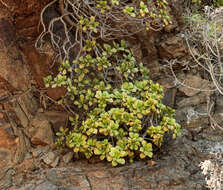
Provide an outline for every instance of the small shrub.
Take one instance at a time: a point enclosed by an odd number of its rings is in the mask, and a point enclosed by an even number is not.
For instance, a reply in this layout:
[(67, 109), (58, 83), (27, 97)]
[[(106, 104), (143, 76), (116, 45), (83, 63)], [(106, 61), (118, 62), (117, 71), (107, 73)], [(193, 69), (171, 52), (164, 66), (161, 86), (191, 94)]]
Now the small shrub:
[[(77, 153), (84, 154), (87, 159), (95, 155), (99, 156), (101, 160), (107, 159), (114, 167), (118, 164), (125, 164), (128, 159), (131, 163), (134, 158), (153, 157), (153, 146), (161, 147), (164, 135), (171, 132), (172, 137), (175, 138), (180, 135), (180, 125), (175, 122), (174, 115), (174, 110), (162, 104), (163, 90), (161, 86), (148, 79), (148, 69), (141, 64), (137, 64), (132, 52), (128, 48), (126, 44), (123, 40), (120, 44), (114, 42), (112, 46), (108, 44), (104, 44), (102, 53), (98, 55), (94, 55), (86, 54), (73, 62), (73, 67), (67, 62), (62, 62), (59, 73), (54, 79), (51, 75), (44, 79), (47, 87), (54, 87), (63, 86), (67, 89), (69, 98), (73, 103), (75, 114), (70, 119), (73, 129), (71, 130), (62, 130), (56, 134), (60, 137), (57, 142), (57, 146), (67, 146)], [(96, 46), (102, 47), (96, 43)], [(64, 97), (63, 102), (67, 100)]]

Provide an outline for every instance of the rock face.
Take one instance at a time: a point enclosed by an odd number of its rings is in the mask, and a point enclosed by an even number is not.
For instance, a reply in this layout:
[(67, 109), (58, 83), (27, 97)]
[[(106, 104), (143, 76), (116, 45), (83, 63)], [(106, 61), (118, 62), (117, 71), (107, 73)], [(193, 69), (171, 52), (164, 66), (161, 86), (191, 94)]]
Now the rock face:
[[(45, 86), (44, 81), (43, 83), (43, 78), (51, 74), (51, 72), (53, 72), (55, 75), (57, 71), (56, 68), (52, 71), (50, 70), (51, 65), (52, 63), (52, 59), (48, 54), (44, 53), (40, 53), (36, 50), (34, 46), (27, 45), (23, 45), (22, 47), (21, 45), (21, 50), (23, 57), (24, 61), (28, 64), (31, 70), (33, 76), (36, 82), (39, 87), (44, 88)], [(62, 88), (50, 88), (46, 90), (49, 97), (55, 100), (59, 99), (60, 97), (65, 95), (66, 91), (65, 89), (61, 87)], [(52, 48), (47, 50), (53, 52)]]
[[(49, 57), (49, 53), (39, 53), (34, 47), (32, 40), (36, 39), (40, 32), (40, 28), (38, 28), (39, 22), (39, 18), (41, 10), (50, 0), (40, 1), (35, 0), (31, 1), (21, 0), (20, 2), (13, 0), (9, 0), (6, 5), (10, 7), (8, 11), (8, 7), (4, 6), (0, 3), (0, 67), (0, 82), (4, 82), (4, 86), (6, 86), (11, 92), (20, 91), (26, 91), (30, 86), (31, 77), (30, 74), (30, 69), (32, 73), (32, 76), (38, 85), (38, 86), (42, 88), (44, 87), (43, 78), (50, 74), (50, 67), (52, 63), (52, 57)], [(55, 89), (48, 89), (47, 92), (48, 96), (55, 100), (65, 94), (67, 92), (62, 88)], [(14, 18), (14, 20), (7, 19), (9, 16)], [(54, 75), (56, 71), (56, 68), (54, 68)], [(31, 41), (32, 45), (29, 45)], [(51, 48), (51, 52), (53, 51)]]
[[(134, 189), (139, 190), (206, 190), (206, 185), (199, 166), (200, 162), (208, 158), (210, 148), (223, 141), (222, 132), (211, 128), (210, 121), (206, 113), (207, 109), (207, 100), (214, 104), (211, 114), (221, 127), (223, 123), (223, 107), (222, 96), (218, 96), (212, 102), (211, 98), (212, 92), (208, 93), (201, 91), (205, 89), (211, 90), (214, 85), (197, 73), (181, 72), (178, 79), (190, 88), (177, 84), (173, 76), (161, 72), (163, 66), (159, 59), (183, 59), (187, 54), (187, 49), (182, 38), (173, 34), (180, 29), (180, 19), (177, 5), (179, 1), (169, 0), (171, 7), (167, 10), (173, 12), (173, 24), (164, 28), (163, 34), (151, 31), (135, 35), (133, 42), (133, 52), (139, 61), (145, 63), (151, 72), (151, 77), (163, 85), (165, 94), (163, 102), (167, 105), (176, 108), (176, 118), (182, 125), (182, 135), (179, 139), (164, 144), (152, 160), (141, 161), (121, 167), (112, 168), (109, 164), (103, 162), (91, 164), (84, 160), (78, 161), (77, 156), (65, 149), (65, 154), (59, 156), (58, 152), (51, 146), (55, 140), (55, 132), (58, 132), (59, 128), (67, 125), (68, 114), (62, 111), (46, 110), (47, 106), (40, 111), (40, 95), (30, 88), (34, 84), (39, 88), (44, 88), (42, 78), (51, 73), (50, 69), (54, 52), (47, 43), (46, 53), (41, 53), (34, 49), (33, 40), (39, 35), (38, 27), (40, 11), (50, 0), (8, 0), (6, 5), (2, 5), (0, 0), (0, 169), (0, 189), (9, 190), (19, 189), (24, 190), (56, 189), (87, 190), (105, 190), (109, 189), (122, 190)], [(46, 93), (51, 99), (56, 100), (66, 93), (65, 89), (58, 88), (56, 89), (47, 89)], [(56, 67), (52, 71), (56, 75)], [(55, 10), (52, 14), (59, 14)]]
[[(168, 190), (197, 190), (206, 189), (206, 185), (204, 181), (204, 177), (201, 173), (201, 171), (198, 166), (201, 158), (204, 159), (208, 156), (208, 147), (213, 146), (213, 142), (207, 140), (194, 142), (183, 136), (182, 138), (168, 146), (159, 156), (152, 161), (138, 162), (126, 166), (113, 168), (110, 164), (99, 163), (95, 164), (90, 164), (85, 161), (78, 161), (69, 166), (46, 169), (40, 169), (26, 174), (27, 179), (23, 178), (23, 183), (19, 184), (16, 180), (21, 178), (14, 176), (12, 179), (14, 186), (10, 187), (9, 190), (18, 189), (24, 189), (28, 187), (32, 190), (53, 188), (58, 189), (86, 189), (105, 190), (109, 189), (126, 190), (130, 189), (147, 190), (157, 190), (161, 189)], [(47, 160), (48, 165), (51, 161)]]
[(50, 0), (39, 0), (41, 1), (35, 0), (7, 0), (7, 2), (3, 4), (3, 3), (0, 4), (0, 8), (4, 10), (3, 8), (6, 8), (14, 18), (15, 28), (17, 32), (18, 35), (25, 39), (28, 38), (33, 40), (34, 38), (38, 36), (39, 32), (38, 24), (39, 22), (39, 18), (41, 11), (41, 10), (46, 4), (50, 2)]
[(23, 62), (22, 57), (21, 59), (21, 54), (17, 48), (16, 39), (15, 40), (16, 33), (11, 21), (4, 18), (1, 18), (1, 12), (0, 15), (0, 81), (4, 83), (6, 87), (10, 89), (11, 93), (17, 90), (21, 90), (24, 91), (28, 89), (29, 85), (30, 78), (29, 77), (27, 67)]

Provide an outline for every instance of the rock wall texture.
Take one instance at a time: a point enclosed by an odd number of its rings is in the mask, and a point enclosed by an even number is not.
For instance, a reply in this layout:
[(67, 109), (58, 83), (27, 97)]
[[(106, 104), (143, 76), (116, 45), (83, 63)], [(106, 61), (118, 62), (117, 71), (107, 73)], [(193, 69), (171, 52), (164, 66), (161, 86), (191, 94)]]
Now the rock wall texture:
[[(0, 169), (0, 189), (38, 190), (43, 189), (55, 190), (59, 189), (82, 190), (171, 190), (205, 190), (206, 186), (204, 178), (199, 167), (200, 162), (208, 158), (211, 147), (222, 144), (223, 136), (221, 130), (213, 129), (210, 124), (210, 119), (206, 113), (207, 104), (213, 103), (212, 116), (219, 124), (223, 124), (223, 99), (213, 91), (213, 84), (198, 71), (194, 70), (187, 71), (184, 64), (188, 59), (188, 51), (183, 38), (180, 34), (183, 23), (179, 1), (170, 0), (170, 8), (173, 18), (173, 24), (167, 27), (161, 33), (151, 32), (137, 34), (131, 44), (136, 57), (147, 65), (151, 72), (151, 78), (163, 85), (165, 93), (164, 103), (176, 109), (176, 118), (182, 125), (182, 136), (176, 140), (164, 145), (152, 160), (142, 161), (121, 167), (112, 168), (109, 164), (99, 162), (95, 160), (86, 161), (80, 160), (72, 153), (67, 151), (63, 156), (54, 148), (55, 134), (59, 129), (67, 124), (68, 113), (62, 108), (51, 104), (66, 92), (62, 89), (44, 89), (42, 78), (51, 72), (55, 74), (56, 68), (50, 69), (53, 61), (54, 52), (49, 43), (45, 47), (48, 53), (40, 53), (34, 47), (34, 41), (42, 28), (38, 27), (40, 11), (49, 1), (29, 0), (8, 0), (6, 5), (0, 3)], [(169, 67), (170, 60), (179, 60)], [(48, 14), (60, 14), (54, 11)], [(175, 75), (173, 75), (171, 68), (175, 71)]]

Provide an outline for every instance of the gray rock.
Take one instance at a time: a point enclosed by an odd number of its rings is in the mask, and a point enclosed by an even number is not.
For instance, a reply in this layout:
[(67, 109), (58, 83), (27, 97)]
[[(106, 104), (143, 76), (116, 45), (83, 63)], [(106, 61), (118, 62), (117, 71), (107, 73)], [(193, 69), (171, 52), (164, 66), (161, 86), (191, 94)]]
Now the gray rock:
[(48, 181), (45, 182), (39, 185), (34, 189), (36, 190), (59, 190), (59, 187), (55, 185)]
[(25, 154), (25, 159), (29, 159), (33, 157), (32, 156), (29, 152)]
[(222, 110), (223, 110), (223, 96), (218, 96), (216, 99), (216, 107)]
[(170, 89), (165, 89), (164, 92), (164, 97), (162, 101), (163, 103), (164, 104), (168, 106), (172, 106), (170, 107), (174, 106), (176, 94), (177, 90), (174, 88)]
[(42, 150), (40, 149), (35, 149), (32, 151), (32, 155), (35, 157), (38, 157), (40, 154), (41, 156)]
[(31, 150), (33, 156), (35, 157), (42, 156), (50, 150), (50, 146), (39, 146), (36, 148)]
[(34, 190), (35, 186), (34, 184), (26, 184), (25, 186), (18, 189), (19, 190)]
[(184, 97), (181, 101), (177, 102), (177, 106), (179, 107), (190, 106), (198, 105), (206, 102), (207, 100), (207, 95), (205, 93), (201, 93), (199, 94), (191, 97), (185, 98)]

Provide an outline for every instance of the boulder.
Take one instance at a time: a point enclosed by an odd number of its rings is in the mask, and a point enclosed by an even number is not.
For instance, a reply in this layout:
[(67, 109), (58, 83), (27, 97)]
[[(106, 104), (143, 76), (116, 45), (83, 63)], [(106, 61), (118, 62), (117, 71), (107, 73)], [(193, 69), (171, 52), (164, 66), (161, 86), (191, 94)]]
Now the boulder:
[(185, 98), (184, 98), (178, 102), (177, 103), (178, 108), (186, 106), (192, 106), (202, 104), (206, 102), (207, 102), (207, 94), (205, 93), (201, 93), (199, 94), (191, 97)]
[(188, 74), (188, 75), (185, 76), (183, 75), (180, 76), (179, 79), (184, 85), (184, 86), (179, 87), (179, 91), (183, 92), (185, 95), (189, 96), (193, 96), (197, 94), (203, 90), (210, 90), (213, 86), (213, 84), (209, 81), (201, 78), (200, 76)]
[(42, 113), (38, 113), (31, 122), (30, 124), (29, 135), (31, 139), (32, 144), (37, 145), (52, 145), (54, 142), (54, 135), (51, 126), (49, 122)]

